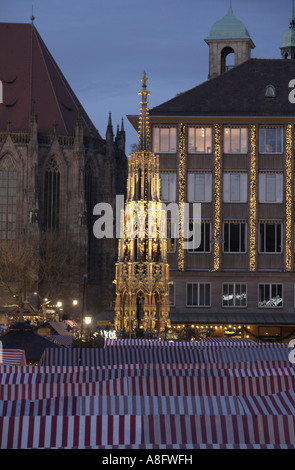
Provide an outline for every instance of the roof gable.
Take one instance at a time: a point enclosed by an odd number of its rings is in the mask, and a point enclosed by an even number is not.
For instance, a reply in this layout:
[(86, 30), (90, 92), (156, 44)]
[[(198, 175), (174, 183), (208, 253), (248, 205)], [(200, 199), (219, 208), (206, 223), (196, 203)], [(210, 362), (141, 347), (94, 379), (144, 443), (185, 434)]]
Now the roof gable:
[(30, 131), (30, 119), (33, 109), (38, 118), (38, 131), (44, 133), (53, 133), (53, 123), (57, 124), (57, 133), (63, 135), (74, 135), (76, 121), (80, 111), (85, 135), (90, 135), (91, 131), (96, 137), (101, 138), (49, 51), (33, 24), (0, 23), (0, 59), (2, 66), (0, 72), (0, 79), (3, 84), (3, 102), (0, 106), (0, 129), (5, 129), (9, 120), (11, 131)]

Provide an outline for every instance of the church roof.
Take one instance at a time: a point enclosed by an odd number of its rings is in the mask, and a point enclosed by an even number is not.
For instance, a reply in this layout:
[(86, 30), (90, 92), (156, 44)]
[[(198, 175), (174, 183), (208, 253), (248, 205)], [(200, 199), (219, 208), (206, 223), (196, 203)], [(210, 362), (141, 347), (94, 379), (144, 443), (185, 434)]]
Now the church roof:
[[(165, 116), (284, 116), (295, 118), (295, 105), (290, 103), (288, 97), (290, 92), (289, 83), (290, 79), (295, 76), (295, 60), (271, 59), (251, 59), (228, 71), (189, 90), (160, 105), (150, 109), (150, 117)], [(265, 98), (265, 90), (268, 85), (273, 85), (276, 93), (276, 98)], [(135, 120), (130, 116), (130, 120), (135, 124)]]
[(233, 13), (232, 6), (230, 5), (229, 9), (226, 15), (220, 20), (215, 22), (211, 28), (209, 37), (206, 39), (246, 39), (250, 38), (249, 33), (244, 24), (238, 19), (237, 19)]
[(76, 121), (80, 110), (85, 136), (90, 135), (91, 131), (94, 137), (101, 138), (52, 56), (38, 32), (34, 24), (0, 23), (0, 59), (1, 65), (0, 76), (3, 86), (3, 102), (0, 106), (0, 130), (6, 130), (7, 122), (10, 122), (10, 130), (20, 132), (28, 132), (30, 128), (30, 118), (33, 112), (37, 115), (38, 123), (38, 131), (42, 133), (53, 133), (53, 123), (57, 124), (56, 132), (61, 135), (74, 135)]

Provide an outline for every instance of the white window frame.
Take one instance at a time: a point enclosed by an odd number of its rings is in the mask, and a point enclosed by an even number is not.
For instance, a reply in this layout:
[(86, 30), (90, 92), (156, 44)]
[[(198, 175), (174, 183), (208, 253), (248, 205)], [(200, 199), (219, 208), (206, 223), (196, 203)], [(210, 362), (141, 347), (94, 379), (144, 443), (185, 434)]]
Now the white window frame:
[[(225, 172), (223, 175), (223, 201), (226, 203), (247, 203), (248, 199), (248, 176), (247, 172)], [(237, 199), (233, 197), (232, 185), (234, 184), (233, 179), (239, 177), (239, 198)]]
[[(223, 253), (228, 254), (246, 254), (247, 252), (247, 223), (246, 221), (236, 220), (238, 221), (230, 220), (224, 220), (223, 223)], [(225, 224), (233, 225), (234, 224), (245, 225), (245, 238), (244, 243), (245, 247), (245, 251), (225, 251)], [(239, 239), (240, 237), (239, 243), (240, 247), (242, 246), (241, 231), (240, 229)], [(229, 248), (230, 246), (230, 233), (229, 235)]]
[[(222, 307), (227, 308), (246, 308), (247, 306), (247, 284), (246, 282), (242, 282), (236, 283), (227, 282), (222, 284)], [(237, 293), (236, 292), (237, 286), (245, 286), (246, 290), (246, 294), (245, 305), (237, 305), (236, 302), (236, 297)], [(233, 305), (226, 305), (225, 306), (223, 297), (224, 293), (224, 287), (227, 286), (231, 286), (229, 285), (233, 286)]]
[(172, 285), (173, 287), (173, 302), (171, 302), (170, 305), (170, 307), (174, 307), (175, 305), (175, 294), (176, 288), (175, 290), (176, 285), (174, 281), (168, 284), (168, 299), (170, 303), (170, 300), (170, 290)]
[[(209, 282), (187, 282), (186, 285), (186, 307), (191, 308), (210, 308), (211, 306), (211, 283)], [(197, 285), (198, 287), (198, 295), (197, 293), (198, 299), (198, 304), (194, 304), (190, 305), (188, 303), (188, 286), (191, 285)], [(209, 286), (209, 305), (204, 305), (200, 304), (200, 286)], [(204, 294), (204, 298), (206, 298), (206, 291)]]
[[(283, 308), (283, 301), (284, 297), (283, 292), (283, 283), (259, 283), (258, 286), (258, 308), (266, 309), (269, 308), (273, 309), (276, 308), (280, 309)], [(282, 293), (282, 297), (281, 295), (282, 300), (281, 305), (273, 305), (271, 302), (271, 298), (269, 299), (270, 303), (269, 305), (261, 305), (261, 302), (259, 298), (260, 292), (260, 286), (269, 286), (270, 293), (271, 295), (272, 287), (273, 286), (281, 286)]]
[[(205, 230), (205, 226), (209, 225), (209, 252), (208, 250), (204, 250), (194, 249), (188, 248), (188, 253), (194, 254), (198, 254), (207, 253), (205, 254), (211, 253), (211, 230), (212, 232), (211, 226), (211, 222), (207, 220), (196, 221), (196, 219), (191, 219), (188, 223), (188, 232), (186, 233), (190, 233), (190, 229), (189, 225), (195, 223), (201, 223), (204, 227)], [(202, 227), (201, 229), (201, 238), (202, 236)], [(206, 243), (204, 243), (204, 247), (206, 248)], [(204, 236), (206, 236), (205, 232), (204, 231)], [(201, 245), (202, 243), (202, 237), (201, 239)]]
[[(247, 154), (248, 152), (248, 128), (243, 126), (237, 126), (239, 127), (231, 126), (225, 127), (227, 126), (224, 127), (223, 140), (224, 138), (223, 145), (223, 149), (224, 153), (229, 154)], [(232, 148), (232, 136), (231, 138), (232, 131), (236, 131), (237, 130), (241, 131), (240, 132), (239, 141), (239, 150), (233, 149)], [(242, 131), (245, 131), (245, 136), (246, 146), (243, 150), (242, 148)], [(226, 134), (229, 134), (229, 150), (225, 150), (226, 140)]]
[[(175, 154), (177, 151), (177, 131), (176, 126), (159, 126), (155, 125), (154, 127), (153, 125), (153, 152), (158, 153), (171, 153)], [(168, 150), (163, 150), (161, 146), (161, 139), (162, 141), (161, 133), (162, 129), (164, 131), (168, 130)], [(156, 146), (158, 142), (159, 147), (158, 150)]]
[[(175, 219), (168, 219), (167, 217), (167, 253), (175, 253), (176, 251), (177, 234), (176, 231), (177, 230), (176, 221)], [(174, 239), (174, 250), (170, 249), (171, 245), (169, 240)], [(173, 238), (173, 233), (176, 236), (174, 237)], [(174, 228), (171, 227), (175, 226), (174, 227)], [(170, 229), (169, 227), (170, 224)]]
[[(283, 252), (283, 222), (279, 221), (259, 221), (258, 224), (258, 253), (261, 254), (282, 254)], [(281, 237), (280, 244), (280, 251), (266, 251), (266, 242), (267, 236), (265, 232), (266, 228), (265, 227), (264, 234), (264, 246), (262, 250), (261, 248), (260, 231), (260, 227), (262, 226), (266, 226), (268, 225), (273, 225), (278, 226), (279, 224), (281, 228), (281, 232), (280, 237)], [(276, 228), (275, 237), (275, 248), (277, 245), (277, 239), (278, 233), (277, 235), (277, 230)]]
[[(258, 198), (259, 203), (275, 204), (282, 203), (284, 199), (284, 195), (283, 184), (284, 184), (283, 177), (283, 172), (265, 172), (261, 171), (259, 174), (259, 200)], [(275, 200), (268, 199), (268, 187), (272, 187), (274, 184)], [(270, 180), (267, 184), (268, 177), (275, 177), (273, 184)]]
[[(177, 175), (176, 171), (162, 170), (160, 170), (160, 185), (161, 183), (160, 190), (160, 197), (162, 202), (176, 202), (177, 198)], [(168, 199), (164, 199), (162, 195), (162, 176), (165, 176), (163, 175), (173, 176), (174, 178), (174, 183), (169, 182), (168, 180), (168, 189), (169, 197)], [(174, 185), (174, 189), (172, 186), (170, 185)], [(171, 194), (173, 191), (173, 195)]]
[[(212, 148), (212, 127), (206, 126), (189, 126), (188, 131), (188, 153), (195, 154), (211, 154), (213, 149)], [(204, 150), (197, 150), (197, 130), (201, 130), (204, 134)], [(193, 144), (191, 147), (190, 144), (191, 140), (193, 140)]]
[[(188, 171), (187, 184), (187, 198), (188, 202), (199, 202), (208, 203), (212, 202), (212, 173), (206, 172)], [(203, 184), (203, 197), (198, 197), (196, 188), (200, 188), (200, 182), (197, 181), (199, 178), (204, 179)]]
[[(283, 152), (283, 128), (281, 127), (261, 126), (259, 129), (259, 153), (262, 154), (282, 154)], [(276, 150), (277, 148), (277, 139), (278, 141), (277, 135), (277, 131), (281, 131), (281, 150), (279, 151), (267, 151), (266, 147), (267, 145), (267, 139), (266, 141), (267, 135), (267, 130), (270, 130), (268, 129), (275, 130), (276, 132)], [(261, 134), (263, 130), (265, 133), (265, 148), (263, 149), (261, 148), (262, 144), (262, 139)]]

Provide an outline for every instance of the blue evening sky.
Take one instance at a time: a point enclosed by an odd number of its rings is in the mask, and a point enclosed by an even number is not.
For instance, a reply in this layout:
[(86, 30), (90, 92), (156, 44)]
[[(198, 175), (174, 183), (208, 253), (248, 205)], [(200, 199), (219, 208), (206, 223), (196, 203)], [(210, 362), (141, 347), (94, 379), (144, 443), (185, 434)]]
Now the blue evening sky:
[[(114, 133), (123, 116), (127, 137), (126, 154), (130, 153), (130, 145), (137, 142), (137, 134), (125, 116), (131, 114), (139, 114), (139, 100), (138, 91), (141, 86), (140, 78), (145, 69), (149, 79), (148, 86), (150, 92), (149, 105), (150, 109), (208, 79), (208, 45), (203, 41), (209, 34), (212, 24), (227, 14), (230, 0), (50, 0), (0, 0), (0, 18), (2, 22), (29, 23), (33, 5), (36, 27), (51, 53), (101, 135), (105, 137), (108, 115), (111, 111)], [(288, 29), (291, 0), (232, 0), (232, 6), (235, 16), (245, 24), (256, 47), (252, 52), (253, 58), (280, 58), (280, 47), (284, 31)]]

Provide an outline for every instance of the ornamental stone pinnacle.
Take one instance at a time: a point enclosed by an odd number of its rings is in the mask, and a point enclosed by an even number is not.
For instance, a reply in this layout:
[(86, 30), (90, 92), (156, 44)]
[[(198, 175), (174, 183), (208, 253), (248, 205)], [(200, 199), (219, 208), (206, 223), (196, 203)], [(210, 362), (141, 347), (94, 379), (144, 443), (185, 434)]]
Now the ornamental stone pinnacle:
[(161, 203), (160, 194), (159, 157), (150, 151), (149, 115), (148, 117), (147, 99), (149, 93), (146, 88), (147, 78), (145, 72), (142, 78), (141, 103), (138, 132), (139, 136), (139, 149), (129, 156), (128, 166), (127, 193), (125, 207), (121, 212), (121, 225), (124, 229), (119, 240), (118, 253), (118, 261), (116, 265), (116, 278), (115, 325), (118, 336), (128, 336), (163, 337), (169, 322), (169, 302), (168, 298), (169, 278), (169, 266), (167, 262), (167, 237), (166, 212)]
[(138, 139), (139, 141), (139, 150), (150, 150), (150, 134), (149, 115), (149, 111), (147, 105), (148, 103), (147, 98), (150, 93), (147, 89), (147, 83), (148, 79), (146, 76), (145, 70), (141, 79), (142, 83), (142, 88), (138, 94), (141, 95), (141, 105), (139, 119)]

